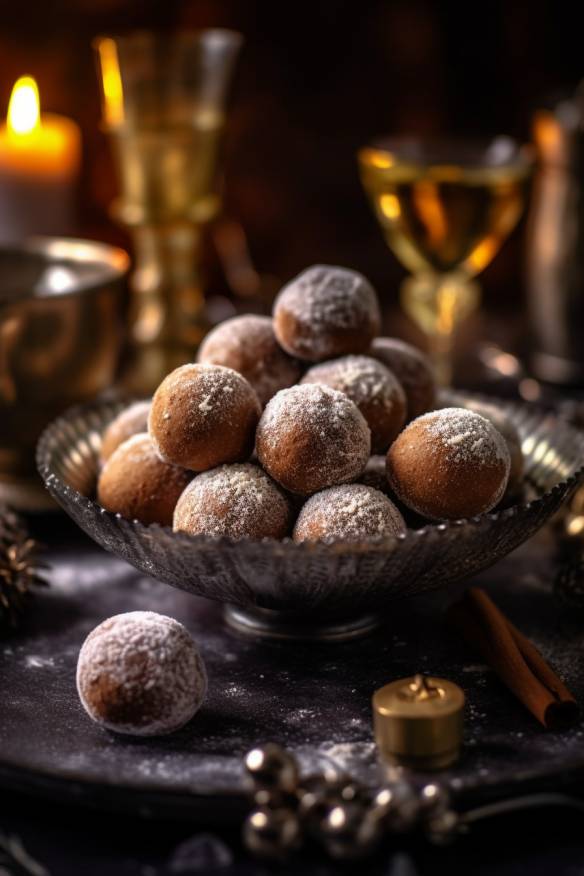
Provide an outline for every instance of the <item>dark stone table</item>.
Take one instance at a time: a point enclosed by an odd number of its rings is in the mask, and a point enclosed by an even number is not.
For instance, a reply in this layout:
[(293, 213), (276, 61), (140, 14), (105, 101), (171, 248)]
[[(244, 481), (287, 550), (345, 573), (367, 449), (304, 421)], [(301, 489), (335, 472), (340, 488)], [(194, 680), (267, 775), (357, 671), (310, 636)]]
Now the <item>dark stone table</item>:
[[(447, 630), (442, 620), (445, 605), (457, 592), (439, 593), (395, 606), (384, 627), (366, 640), (342, 644), (315, 645), (253, 641), (226, 629), (219, 607), (152, 581), (92, 544), (61, 516), (37, 521), (38, 533), (48, 545), (46, 556), (51, 565), (51, 588), (37, 597), (20, 632), (0, 641), (2, 704), (0, 711), (0, 831), (19, 833), (30, 852), (46, 862), (58, 861), (57, 873), (163, 873), (176, 843), (203, 828), (221, 836), (236, 857), (233, 872), (256, 872), (238, 847), (238, 825), (247, 805), (242, 792), (241, 757), (253, 744), (276, 740), (296, 751), (306, 769), (330, 763), (374, 785), (381, 777), (371, 736), (370, 697), (375, 687), (418, 670), (449, 677), (464, 687), (468, 700), (464, 756), (456, 767), (442, 776), (456, 794), (460, 806), (536, 788), (577, 787), (584, 765), (584, 733), (581, 726), (556, 734), (547, 733), (500, 684), (496, 677)], [(209, 695), (200, 713), (179, 733), (161, 739), (133, 740), (104, 732), (86, 717), (75, 694), (74, 672), (78, 649), (89, 630), (108, 615), (133, 609), (150, 609), (173, 615), (186, 624), (200, 645), (209, 672)], [(584, 701), (581, 618), (561, 611), (551, 595), (552, 541), (548, 531), (476, 579), (546, 655), (580, 701)], [(576, 817), (536, 813), (523, 820), (529, 844), (538, 844), (539, 854), (527, 858), (530, 873), (551, 872), (534, 864), (556, 840), (543, 825), (536, 835), (528, 824), (553, 824), (563, 837), (561, 856), (555, 855), (553, 873), (559, 873), (562, 854), (569, 864), (584, 832), (569, 830)], [(486, 824), (456, 846), (457, 854), (417, 845), (405, 850), (424, 873), (436, 855), (455, 866), (490, 829)], [(513, 836), (520, 845), (521, 818), (496, 819), (498, 835), (515, 823)], [(489, 849), (471, 872), (489, 874)], [(316, 873), (337, 872), (321, 862)], [(410, 873), (402, 860), (395, 875)], [(393, 872), (385, 859), (378, 872)], [(522, 869), (498, 869), (498, 873), (521, 873)], [(143, 816), (157, 827), (144, 827)]]

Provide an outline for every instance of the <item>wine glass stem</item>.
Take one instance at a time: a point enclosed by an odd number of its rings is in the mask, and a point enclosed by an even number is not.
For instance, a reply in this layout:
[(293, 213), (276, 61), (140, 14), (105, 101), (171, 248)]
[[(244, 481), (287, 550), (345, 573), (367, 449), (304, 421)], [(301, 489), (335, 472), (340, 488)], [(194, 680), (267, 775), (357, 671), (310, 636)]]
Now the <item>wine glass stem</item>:
[(460, 292), (460, 285), (448, 277), (437, 278), (434, 299), (435, 312), (434, 329), (430, 337), (430, 352), (433, 362), (438, 383), (442, 386), (451, 386), (453, 374), (453, 356), (454, 334), (459, 316)]
[(429, 351), (438, 385), (444, 387), (448, 387), (452, 384), (453, 372), (453, 331), (442, 331), (437, 328), (435, 332), (429, 337)]

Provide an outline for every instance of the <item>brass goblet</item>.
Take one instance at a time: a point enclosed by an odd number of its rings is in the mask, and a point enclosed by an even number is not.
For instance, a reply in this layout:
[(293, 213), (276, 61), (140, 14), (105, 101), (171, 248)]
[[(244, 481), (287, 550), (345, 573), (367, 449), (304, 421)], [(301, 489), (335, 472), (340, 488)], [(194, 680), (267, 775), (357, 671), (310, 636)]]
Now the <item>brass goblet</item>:
[[(130, 316), (131, 336), (136, 347), (142, 347), (146, 354), (140, 357), (140, 369), (144, 384), (156, 385), (169, 368), (192, 357), (193, 352), (205, 332), (203, 291), (199, 272), (201, 242), (204, 226), (218, 214), (221, 204), (220, 147), (225, 119), (225, 99), (242, 38), (237, 32), (219, 29), (163, 35), (142, 32), (122, 37), (101, 36), (95, 43), (101, 75), (104, 125), (111, 142), (122, 190), (112, 209), (113, 217), (132, 232), (135, 254), (135, 269), (131, 278), (132, 304)], [(140, 391), (152, 388), (142, 384)]]

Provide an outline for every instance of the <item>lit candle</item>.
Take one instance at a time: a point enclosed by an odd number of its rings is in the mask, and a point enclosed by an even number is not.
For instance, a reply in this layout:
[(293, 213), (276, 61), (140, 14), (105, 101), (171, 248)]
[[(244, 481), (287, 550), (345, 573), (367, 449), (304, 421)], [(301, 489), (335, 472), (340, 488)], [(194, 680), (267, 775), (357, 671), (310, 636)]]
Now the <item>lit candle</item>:
[(80, 163), (81, 144), (79, 127), (71, 120), (55, 114), (41, 113), (37, 84), (32, 77), (24, 76), (15, 83), (9, 104), (6, 124), (0, 127), (0, 241), (20, 240), (32, 234), (61, 234), (72, 230), (74, 216), (74, 189)]

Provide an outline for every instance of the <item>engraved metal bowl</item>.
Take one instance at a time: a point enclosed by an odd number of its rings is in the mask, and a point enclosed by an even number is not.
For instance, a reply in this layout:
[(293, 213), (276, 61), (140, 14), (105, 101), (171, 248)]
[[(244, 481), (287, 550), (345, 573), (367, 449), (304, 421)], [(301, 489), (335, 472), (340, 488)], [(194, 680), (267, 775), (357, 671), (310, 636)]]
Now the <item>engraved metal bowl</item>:
[[(521, 436), (526, 468), (526, 482), (535, 499), (466, 520), (429, 525), (396, 538), (382, 538), (372, 543), (294, 543), (290, 540), (236, 540), (226, 537), (188, 536), (157, 525), (147, 526), (104, 510), (93, 500), (102, 432), (110, 421), (125, 405), (121, 402), (100, 402), (70, 410), (44, 430), (37, 449), (38, 468), (49, 491), (78, 525), (105, 549), (128, 561), (142, 572), (188, 592), (228, 604), (231, 624), (260, 633), (345, 638), (370, 628), (376, 616), (387, 609), (392, 600), (445, 586), (490, 566), (532, 536), (553, 515), (567, 497), (584, 478), (584, 435), (539, 407), (490, 399), (511, 416)], [(453, 398), (461, 404), (471, 400), (470, 396), (459, 394)]]
[(125, 280), (130, 264), (128, 254), (115, 247), (87, 240), (36, 236), (24, 242), (0, 246), (0, 498), (9, 504), (30, 511), (53, 506), (35, 471), (35, 447), (44, 428), (71, 405), (89, 401), (111, 386), (119, 360), (124, 334)]

